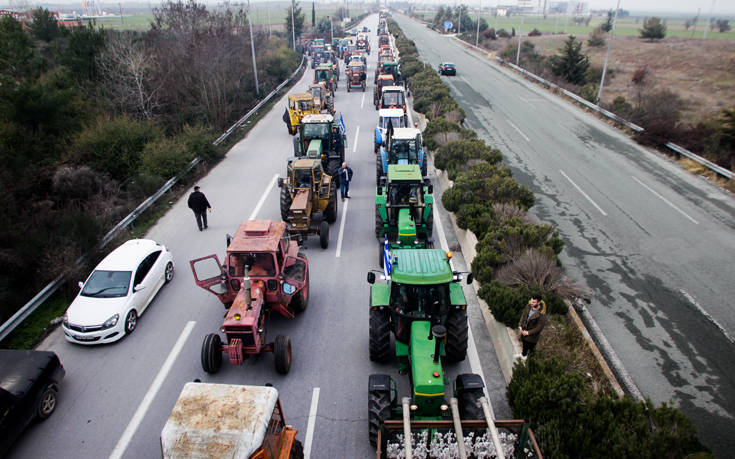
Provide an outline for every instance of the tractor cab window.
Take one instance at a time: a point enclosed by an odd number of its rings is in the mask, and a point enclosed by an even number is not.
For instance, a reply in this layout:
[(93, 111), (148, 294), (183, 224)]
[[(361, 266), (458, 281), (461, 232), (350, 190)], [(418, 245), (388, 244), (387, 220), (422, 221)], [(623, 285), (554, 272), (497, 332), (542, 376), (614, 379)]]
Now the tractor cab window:
[(234, 277), (244, 277), (246, 268), (249, 266), (247, 273), (249, 277), (268, 277), (275, 276), (276, 272), (274, 259), (272, 253), (260, 253), (254, 252), (252, 253), (246, 252), (244, 253), (232, 253), (229, 257), (229, 263), (230, 275)]
[(313, 98), (320, 98), (321, 96), (321, 92), (320, 88), (316, 87), (311, 89), (311, 93)]
[(295, 184), (297, 188), (310, 188), (312, 184), (312, 176), (310, 168), (305, 170), (295, 170)]
[(399, 140), (393, 142), (391, 149), (391, 160), (394, 162), (405, 160), (410, 164), (414, 164), (418, 161), (418, 157), (416, 145), (416, 140)]
[(327, 124), (322, 124), (308, 123), (303, 126), (304, 132), (304, 137), (311, 139), (320, 138), (323, 140), (327, 140), (329, 136), (329, 129)]
[(318, 71), (317, 72), (317, 81), (328, 81), (329, 79), (329, 75), (327, 70), (320, 70)]
[(392, 187), (391, 192), (392, 196), (392, 203), (403, 206), (408, 205), (411, 201), (415, 202), (417, 197), (416, 192), (416, 188), (406, 184), (402, 184), (397, 186)]
[(321, 180), (322, 173), (321, 170), (317, 169), (314, 169), (314, 179), (315, 183), (319, 183)]
[(299, 110), (306, 111), (310, 110), (310, 101), (300, 101), (298, 102), (299, 106)]
[(383, 95), (383, 106), (396, 106), (396, 107), (401, 105), (399, 102), (399, 93), (393, 92), (385, 92)]

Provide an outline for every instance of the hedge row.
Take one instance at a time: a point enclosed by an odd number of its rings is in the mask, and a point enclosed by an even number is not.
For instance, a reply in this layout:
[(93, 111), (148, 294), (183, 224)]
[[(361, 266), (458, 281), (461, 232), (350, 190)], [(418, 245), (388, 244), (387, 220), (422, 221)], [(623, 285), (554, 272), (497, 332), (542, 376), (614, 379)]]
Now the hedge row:
[[(448, 89), (431, 67), (420, 62), (415, 44), (407, 39), (392, 20), (389, 25), (400, 52), (402, 71), (409, 76), (408, 83), (414, 97), (414, 109), (427, 115), (430, 121), (423, 133), (427, 147), (435, 152), (435, 167), (446, 171), (453, 184), (441, 197), (445, 208), (455, 214), (459, 227), (474, 232), (478, 239), (472, 270), (481, 285), (478, 295), (487, 302), (495, 318), (510, 327), (516, 329), (523, 308), (532, 294), (542, 293), (549, 314), (567, 314), (564, 296), (574, 289), (567, 285), (557, 256), (563, 248), (563, 243), (555, 226), (532, 223), (525, 214), (534, 204), (533, 192), (515, 181), (500, 152), (477, 137), (476, 133), (463, 127), (464, 112), (451, 98)], [(515, 417), (529, 419), (546, 457), (682, 457), (689, 453), (707, 449), (696, 438), (696, 430), (684, 413), (665, 405), (655, 409), (650, 401), (639, 403), (628, 398), (613, 399), (597, 394), (561, 360), (552, 358), (544, 360), (533, 358), (526, 363), (517, 363), (508, 391), (508, 398)]]

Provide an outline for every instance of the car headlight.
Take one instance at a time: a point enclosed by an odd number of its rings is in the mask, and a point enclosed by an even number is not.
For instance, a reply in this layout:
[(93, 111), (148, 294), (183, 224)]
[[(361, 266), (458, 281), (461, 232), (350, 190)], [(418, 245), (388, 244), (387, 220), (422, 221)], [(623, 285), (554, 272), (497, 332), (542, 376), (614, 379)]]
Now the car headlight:
[(69, 325), (68, 315), (65, 313), (62, 318), (62, 321), (63, 325), (68, 327)]
[(119, 314), (115, 314), (104, 322), (102, 326), (103, 329), (114, 327), (117, 323), (119, 319)]

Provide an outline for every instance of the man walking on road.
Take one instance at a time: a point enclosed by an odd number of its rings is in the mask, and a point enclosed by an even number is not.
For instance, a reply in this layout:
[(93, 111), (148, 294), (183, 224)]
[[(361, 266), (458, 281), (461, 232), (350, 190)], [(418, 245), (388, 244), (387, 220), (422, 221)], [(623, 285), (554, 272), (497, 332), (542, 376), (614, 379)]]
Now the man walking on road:
[(346, 162), (342, 162), (342, 166), (339, 170), (340, 189), (342, 201), (349, 197), (349, 187), (353, 174), (352, 169), (348, 166)]
[(521, 336), (522, 348), (522, 353), (519, 357), (525, 361), (530, 353), (533, 352), (539, 340), (541, 332), (545, 325), (547, 320), (546, 313), (546, 306), (540, 295), (533, 295), (526, 306), (522, 314), (519, 326)]
[(211, 212), (212, 208), (205, 195), (200, 190), (200, 186), (195, 186), (194, 191), (189, 195), (188, 202), (188, 207), (194, 212), (198, 227), (200, 232), (208, 227), (206, 212), (208, 208)]

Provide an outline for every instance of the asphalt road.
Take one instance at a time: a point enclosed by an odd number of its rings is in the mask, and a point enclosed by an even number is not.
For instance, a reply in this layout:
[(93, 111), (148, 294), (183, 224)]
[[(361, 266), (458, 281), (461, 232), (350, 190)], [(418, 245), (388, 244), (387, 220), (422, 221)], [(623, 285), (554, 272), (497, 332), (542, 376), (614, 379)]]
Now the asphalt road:
[(661, 155), (637, 145), (624, 134), (567, 102), (462, 46), (456, 39), (443, 36), (404, 16), (395, 16), (407, 36), (416, 42), (422, 58), (436, 67), (443, 60), (457, 64), (457, 77), (442, 77), (468, 115), (466, 123), (491, 145), (500, 149), (517, 179), (535, 192), (537, 203), (531, 211), (543, 222), (556, 224), (567, 243), (561, 258), (569, 274), (591, 293), (592, 301), (589, 310), (643, 394), (657, 403), (670, 401), (691, 417), (699, 429), (700, 438), (720, 457), (730, 457), (735, 447), (735, 352), (735, 316), (731, 299), (735, 294), (735, 275), (731, 265), (735, 255), (735, 202), (733, 196), (702, 178), (690, 174)]
[[(375, 188), (373, 134), (378, 115), (372, 105), (372, 77), (365, 92), (346, 92), (343, 76), (337, 92), (336, 109), (343, 114), (348, 130), (347, 159), (355, 173), (348, 202), (339, 203), (338, 221), (332, 225), (328, 250), (320, 250), (316, 236), (305, 243), (310, 264), (311, 289), (308, 309), (291, 321), (274, 315), (269, 322), (268, 335), (289, 334), (293, 347), (293, 363), (288, 376), (276, 374), (272, 354), (247, 360), (242, 368), (225, 362), (217, 375), (207, 375), (200, 366), (200, 350), (204, 335), (218, 331), (225, 310), (217, 298), (196, 286), (187, 261), (213, 253), (223, 257), (226, 233), (233, 233), (243, 219), (280, 219), (276, 176), (285, 172), (286, 159), (292, 155), (292, 141), (281, 118), (286, 101), (285, 97), (230, 151), (225, 159), (198, 183), (213, 206), (208, 229), (200, 233), (184, 199), (174, 205), (146, 235), (171, 248), (176, 265), (175, 278), (160, 293), (138, 323), (135, 333), (115, 344), (84, 348), (66, 342), (58, 329), (39, 347), (57, 352), (67, 371), (53, 417), (28, 429), (9, 455), (15, 458), (71, 457), (96, 459), (101, 457), (160, 458), (159, 435), (184, 383), (198, 379), (207, 382), (242, 384), (273, 384), (279, 390), (287, 422), (299, 429), (298, 438), (307, 444), (313, 458), (367, 458), (376, 455), (367, 440), (367, 383), (369, 373), (389, 373), (397, 378), (402, 393), (408, 390), (408, 378), (397, 374), (397, 364), (375, 365), (368, 360), (368, 269), (377, 268), (377, 242), (374, 236), (374, 198)], [(505, 387), (492, 344), (475, 302), (470, 304), (470, 319), (477, 356), (447, 368), (449, 374), (482, 371), (498, 419), (511, 417), (505, 398)], [(365, 21), (372, 32), (373, 49), (377, 49), (376, 14)], [(308, 70), (291, 92), (303, 91), (314, 74)], [(368, 60), (368, 76), (372, 75), (378, 58), (373, 53)], [(455, 269), (465, 268), (461, 254), (455, 255)], [(452, 231), (446, 230), (450, 246), (456, 245)], [(475, 298), (471, 289), (464, 288), (468, 298)]]

